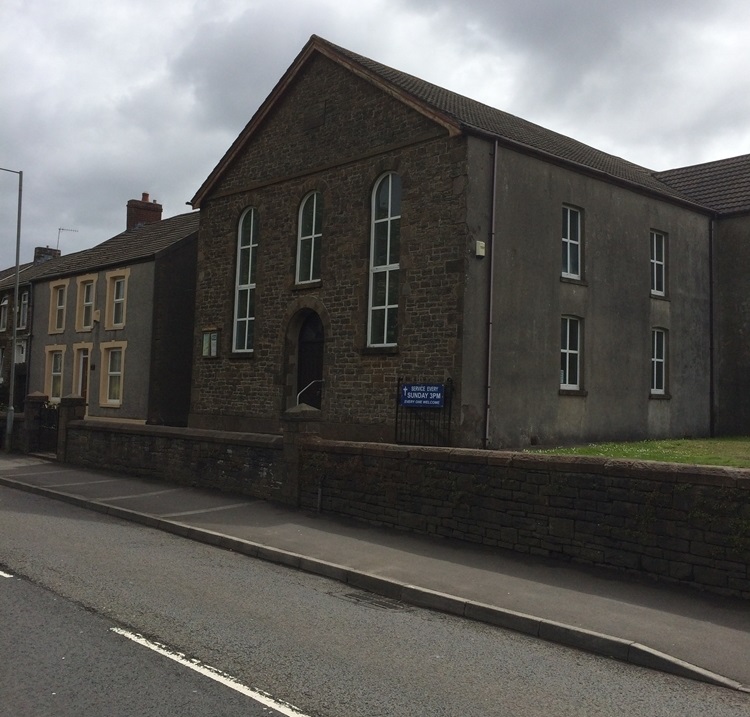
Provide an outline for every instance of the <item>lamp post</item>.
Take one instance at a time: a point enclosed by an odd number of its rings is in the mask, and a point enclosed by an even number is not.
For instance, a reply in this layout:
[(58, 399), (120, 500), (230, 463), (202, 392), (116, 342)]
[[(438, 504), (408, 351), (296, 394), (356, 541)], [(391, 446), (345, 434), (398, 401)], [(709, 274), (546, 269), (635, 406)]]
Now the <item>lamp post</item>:
[(12, 441), (14, 418), (15, 368), (17, 344), (18, 316), (20, 261), (21, 222), (22, 208), (23, 172), (0, 167), (0, 171), (18, 174), (18, 197), (16, 247), (15, 276), (13, 311), (13, 328), (10, 361), (11, 359), (9, 398), (6, 416), (6, 451), (10, 452), (12, 448)]

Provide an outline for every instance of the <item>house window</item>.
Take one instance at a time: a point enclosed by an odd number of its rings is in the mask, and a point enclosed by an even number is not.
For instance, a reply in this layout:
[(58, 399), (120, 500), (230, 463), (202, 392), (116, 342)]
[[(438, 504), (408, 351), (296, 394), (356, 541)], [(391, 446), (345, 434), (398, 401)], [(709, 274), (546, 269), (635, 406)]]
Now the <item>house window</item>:
[(651, 395), (666, 395), (666, 373), (667, 339), (667, 332), (663, 329), (652, 329), (651, 336)]
[[(107, 292), (106, 297), (105, 320), (105, 329), (109, 330), (120, 329), (125, 326), (126, 318), (126, 308), (128, 284), (130, 269), (107, 273), (106, 277)], [(92, 322), (93, 320), (93, 296), (94, 292), (92, 287)]]
[(125, 353), (128, 342), (107, 342), (100, 345), (102, 370), (100, 380), (100, 406), (105, 407), (118, 407), (122, 404), (124, 389), (125, 367)]
[(49, 346), (45, 348), (46, 354), (46, 362), (45, 391), (51, 402), (59, 402), (63, 394), (63, 384), (64, 346)]
[(302, 283), (320, 280), (321, 243), (322, 237), (322, 195), (318, 192), (314, 192), (305, 197), (300, 207), (299, 216), (298, 244), (296, 276), (296, 283)]
[(51, 334), (61, 333), (65, 330), (66, 314), (66, 307), (68, 280), (64, 280), (50, 284), (50, 311), (48, 332)]
[(237, 261), (233, 341), (233, 351), (238, 352), (253, 352), (254, 343), (255, 305), (258, 235), (258, 222), (256, 210), (251, 208), (244, 212), (240, 220), (237, 244)]
[(666, 238), (664, 234), (656, 231), (650, 231), (651, 280), (651, 294), (655, 296), (665, 296), (666, 292)]
[(8, 322), (8, 314), (9, 298), (6, 294), (0, 302), (0, 331), (6, 331)]
[(580, 390), (580, 369), (581, 349), (580, 345), (581, 333), (581, 320), (574, 317), (561, 317), (561, 348), (560, 371), (560, 390)]
[(15, 361), (16, 364), (22, 364), (26, 362), (27, 350), (27, 343), (25, 339), (21, 339), (16, 341)]
[(18, 320), (18, 329), (26, 329), (28, 322), (29, 300), (29, 291), (23, 291), (20, 296)]
[(386, 175), (379, 180), (374, 189), (372, 199), (372, 218), (368, 326), (368, 346), (392, 346), (397, 344), (400, 244), (401, 194), (401, 181), (398, 175), (392, 173)]
[(77, 278), (78, 287), (77, 300), (76, 325), (76, 331), (89, 331), (93, 328), (94, 320), (95, 284), (95, 277), (91, 275)]
[(564, 205), (562, 211), (562, 276), (566, 278), (581, 279), (581, 211)]

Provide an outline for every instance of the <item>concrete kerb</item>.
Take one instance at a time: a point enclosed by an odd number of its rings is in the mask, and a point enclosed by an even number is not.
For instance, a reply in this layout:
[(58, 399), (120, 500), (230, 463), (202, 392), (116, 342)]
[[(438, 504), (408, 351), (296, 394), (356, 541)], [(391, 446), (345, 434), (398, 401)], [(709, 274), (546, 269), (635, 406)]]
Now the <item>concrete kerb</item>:
[(55, 499), (167, 532), (196, 541), (338, 581), (366, 591), (419, 607), (438, 611), (511, 630), (577, 649), (609, 657), (632, 664), (696, 680), (750, 694), (750, 687), (648, 647), (639, 643), (494, 606), (463, 599), (459, 597), (354, 570), (350, 568), (245, 540), (163, 519), (48, 488), (41, 487), (0, 476), (0, 484)]

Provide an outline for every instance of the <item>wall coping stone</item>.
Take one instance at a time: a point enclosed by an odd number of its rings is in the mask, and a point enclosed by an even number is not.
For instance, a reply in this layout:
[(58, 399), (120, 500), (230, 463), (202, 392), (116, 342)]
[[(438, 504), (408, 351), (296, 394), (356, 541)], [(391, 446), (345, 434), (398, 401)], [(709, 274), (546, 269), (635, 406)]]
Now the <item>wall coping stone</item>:
[(240, 432), (153, 425), (139, 425), (120, 423), (108, 421), (104, 422), (85, 420), (79, 420), (69, 423), (71, 428), (80, 427), (86, 430), (105, 432), (113, 432), (136, 435), (150, 435), (164, 437), (191, 439), (198, 439), (215, 443), (225, 443), (235, 445), (249, 445), (280, 449), (283, 445), (283, 437), (275, 434), (245, 433)]

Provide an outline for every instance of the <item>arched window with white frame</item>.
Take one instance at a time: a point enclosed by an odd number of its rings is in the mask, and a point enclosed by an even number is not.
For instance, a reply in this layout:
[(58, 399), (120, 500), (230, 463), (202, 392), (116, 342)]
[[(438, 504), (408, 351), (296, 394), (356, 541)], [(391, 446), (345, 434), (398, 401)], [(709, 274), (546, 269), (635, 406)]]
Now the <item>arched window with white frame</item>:
[(300, 205), (298, 221), (297, 263), (296, 270), (296, 283), (300, 284), (320, 280), (320, 271), (322, 232), (322, 215), (323, 207), (321, 194), (317, 192), (312, 192), (305, 197)]
[(256, 209), (248, 208), (243, 213), (239, 221), (237, 245), (234, 321), (233, 326), (233, 352), (248, 353), (254, 350), (257, 258), (258, 238), (258, 219)]
[(370, 277), (368, 311), (368, 346), (393, 346), (397, 344), (400, 253), (401, 185), (400, 177), (394, 173), (388, 173), (379, 179), (374, 188), (372, 198), (372, 217), (370, 259)]

